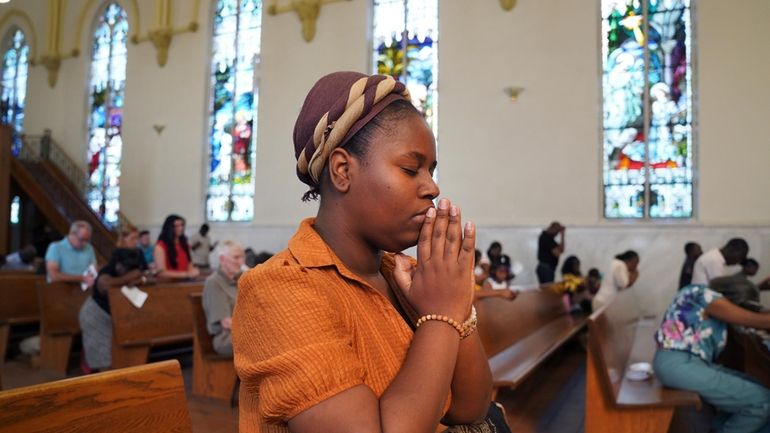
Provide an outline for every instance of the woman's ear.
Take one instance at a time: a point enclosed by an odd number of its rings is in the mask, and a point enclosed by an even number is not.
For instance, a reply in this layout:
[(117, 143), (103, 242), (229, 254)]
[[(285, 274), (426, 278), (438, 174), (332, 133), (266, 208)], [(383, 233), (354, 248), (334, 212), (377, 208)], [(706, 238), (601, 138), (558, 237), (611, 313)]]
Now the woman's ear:
[(339, 193), (345, 193), (350, 189), (351, 171), (351, 166), (353, 157), (347, 150), (340, 148), (335, 148), (328, 157), (328, 162), (329, 178), (331, 186)]

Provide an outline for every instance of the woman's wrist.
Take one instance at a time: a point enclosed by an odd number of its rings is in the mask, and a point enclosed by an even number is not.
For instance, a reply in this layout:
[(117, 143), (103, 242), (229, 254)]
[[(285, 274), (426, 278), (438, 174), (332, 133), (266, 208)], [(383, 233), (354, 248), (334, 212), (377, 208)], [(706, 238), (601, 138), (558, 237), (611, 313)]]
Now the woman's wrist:
[(420, 317), (416, 323), (416, 329), (427, 322), (434, 321), (442, 322), (454, 328), (458, 333), (460, 339), (464, 339), (473, 333), (477, 327), (477, 316), (475, 306), (471, 305), (470, 313), (466, 319), (462, 322), (459, 322), (451, 317), (446, 315), (438, 314), (427, 314)]

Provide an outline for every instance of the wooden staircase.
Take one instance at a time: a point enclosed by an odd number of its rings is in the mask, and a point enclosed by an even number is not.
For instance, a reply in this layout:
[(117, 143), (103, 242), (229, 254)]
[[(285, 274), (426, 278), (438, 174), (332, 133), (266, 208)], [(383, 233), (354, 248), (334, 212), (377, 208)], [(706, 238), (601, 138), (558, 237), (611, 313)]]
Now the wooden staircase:
[[(9, 169), (10, 176), (0, 175), (0, 184), (13, 180), (29, 197), (48, 220), (51, 226), (60, 233), (67, 234), (71, 223), (76, 220), (83, 220), (89, 222), (93, 228), (91, 243), (95, 251), (99, 263), (106, 263), (117, 243), (119, 227), (131, 224), (121, 213), (119, 223), (113, 226), (104, 221), (100, 216), (91, 209), (85, 200), (85, 182), (87, 178), (83, 169), (73, 162), (55, 142), (47, 134), (42, 136), (24, 137), (22, 148), (19, 154), (10, 158)], [(7, 126), (1, 126), (0, 131), (0, 150), (6, 155), (10, 154), (10, 134), (6, 132)], [(2, 225), (8, 221), (6, 217), (4, 223), (0, 221), (0, 230), (7, 232), (8, 228)], [(3, 198), (0, 192), (0, 199), (7, 203), (11, 198)]]

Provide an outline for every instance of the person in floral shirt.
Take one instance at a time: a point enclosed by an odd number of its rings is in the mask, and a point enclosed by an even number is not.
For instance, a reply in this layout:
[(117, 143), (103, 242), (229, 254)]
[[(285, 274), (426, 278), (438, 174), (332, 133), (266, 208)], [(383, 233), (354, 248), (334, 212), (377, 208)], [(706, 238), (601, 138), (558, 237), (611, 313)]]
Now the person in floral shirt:
[(749, 376), (716, 364), (716, 359), (725, 346), (727, 335), (727, 324), (746, 326), (770, 330), (770, 313), (757, 313), (738, 307), (720, 294), (704, 286), (692, 285), (681, 290), (666, 311), (656, 337), (658, 347), (653, 363), (655, 373), (663, 384), (669, 387), (697, 392), (704, 400), (713, 405), (720, 411), (715, 432), (723, 433), (770, 433), (770, 390), (762, 386)]

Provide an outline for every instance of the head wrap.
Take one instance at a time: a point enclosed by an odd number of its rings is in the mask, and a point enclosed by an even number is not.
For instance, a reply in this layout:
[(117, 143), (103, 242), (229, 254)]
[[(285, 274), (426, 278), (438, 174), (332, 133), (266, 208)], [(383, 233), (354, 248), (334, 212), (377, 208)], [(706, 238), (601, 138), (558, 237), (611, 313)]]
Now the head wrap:
[(409, 93), (404, 84), (397, 81), (392, 76), (378, 75), (367, 75), (355, 72), (334, 72), (319, 79), (307, 95), (294, 127), (293, 139), (297, 161), (297, 174), (300, 180), (313, 188), (318, 187), (321, 173), (332, 150), (337, 147), (342, 146), (357, 132), (368, 123), (388, 105), (398, 99), (410, 101)]

